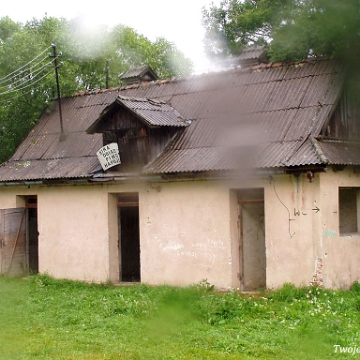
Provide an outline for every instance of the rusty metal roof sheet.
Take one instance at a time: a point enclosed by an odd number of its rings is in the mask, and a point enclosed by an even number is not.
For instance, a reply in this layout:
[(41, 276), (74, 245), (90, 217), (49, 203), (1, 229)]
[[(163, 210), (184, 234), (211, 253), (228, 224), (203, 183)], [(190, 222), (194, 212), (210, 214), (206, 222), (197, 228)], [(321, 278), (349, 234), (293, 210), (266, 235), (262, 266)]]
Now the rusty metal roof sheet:
[(325, 157), (329, 163), (339, 165), (350, 165), (348, 164), (356, 165), (360, 165), (360, 144), (355, 142), (344, 141), (334, 140), (323, 140), (318, 142), (319, 145)]
[(147, 124), (150, 126), (164, 126), (185, 127), (189, 125), (191, 121), (188, 121), (176, 110), (167, 103), (166, 102), (154, 99), (137, 98), (121, 96), (119, 95), (115, 101), (120, 104), (135, 114)]
[(150, 74), (153, 80), (157, 80), (157, 76), (150, 66), (145, 65), (143, 66), (138, 67), (134, 68), (131, 68), (120, 75), (120, 79), (127, 79), (137, 77), (141, 77), (148, 73)]
[(42, 180), (87, 178), (98, 166), (99, 162), (96, 156), (84, 157), (79, 162), (79, 158), (63, 158), (51, 159), (37, 160), (19, 161), (11, 160), (5, 165), (0, 168), (1, 174), (0, 181), (23, 181)]
[[(341, 74), (337, 74), (335, 61), (320, 61), (296, 65), (271, 68), (263, 65), (252, 71), (227, 72), (215, 75), (207, 82), (199, 83), (199, 78), (194, 78), (187, 81), (178, 83), (172, 87), (171, 105), (178, 110), (188, 119), (195, 119), (171, 147), (166, 149), (153, 163), (146, 167), (146, 172), (174, 172), (176, 167), (181, 171), (205, 171), (213, 162), (213, 169), (221, 168), (209, 149), (215, 147), (234, 154), (236, 148), (244, 148), (250, 145), (256, 154), (253, 158), (255, 167), (269, 167), (311, 165), (320, 164), (321, 160), (309, 139), (302, 141), (308, 134), (319, 135), (334, 106), (340, 95), (341, 89)], [(149, 88), (152, 96), (168, 96), (171, 87), (163, 83), (156, 87), (142, 88), (143, 96)], [(223, 155), (222, 166), (227, 169), (242, 164), (243, 158), (237, 162), (232, 157)], [(189, 165), (194, 158), (202, 160), (202, 166), (197, 162)], [(121, 91), (127, 94), (135, 94), (133, 89)], [(208, 157), (203, 159), (204, 148)]]
[(51, 112), (46, 112), (41, 116), (40, 121), (30, 132), (27, 137), (20, 145), (11, 159), (0, 168), (0, 181), (22, 181), (42, 179), (80, 178), (87, 177), (98, 164), (96, 152), (103, 144), (101, 134), (88, 135), (85, 131), (90, 124), (96, 120), (104, 107), (115, 101), (118, 91), (108, 92), (62, 99), (62, 111), (65, 136), (64, 140), (60, 142), (60, 123), (57, 103), (55, 103)]
[(251, 59), (260, 57), (266, 50), (265, 46), (255, 46), (253, 47), (245, 48), (240, 54), (237, 58), (241, 60), (246, 59)]
[[(315, 137), (319, 136), (340, 96), (343, 76), (333, 59), (277, 66), (279, 64), (261, 65), (251, 69), (237, 69), (224, 72), (200, 75), (184, 79), (171, 79), (129, 86), (114, 90), (63, 99), (63, 122), (67, 136), (64, 141), (59, 141), (60, 127), (58, 110), (56, 103), (50, 113), (43, 114), (39, 122), (19, 147), (9, 163), (0, 168), (0, 181), (47, 177), (60, 178), (90, 176), (90, 171), (96, 160), (95, 151), (102, 146), (102, 134), (86, 134), (86, 129), (94, 125), (104, 110), (117, 101), (142, 118), (150, 126), (179, 126), (178, 135), (153, 162), (144, 169), (147, 173), (159, 173), (220, 170), (230, 169), (245, 165), (250, 158), (254, 167), (296, 166), (322, 163), (321, 158), (310, 140), (309, 134)], [(355, 160), (348, 156), (344, 146), (321, 142), (320, 146), (324, 146), (324, 152), (330, 160), (338, 163)], [(14, 164), (31, 163), (20, 171), (13, 168)], [(50, 164), (57, 160), (60, 165), (49, 170)], [(191, 125), (186, 124), (183, 120), (191, 121)], [(65, 163), (70, 169), (65, 169)]]

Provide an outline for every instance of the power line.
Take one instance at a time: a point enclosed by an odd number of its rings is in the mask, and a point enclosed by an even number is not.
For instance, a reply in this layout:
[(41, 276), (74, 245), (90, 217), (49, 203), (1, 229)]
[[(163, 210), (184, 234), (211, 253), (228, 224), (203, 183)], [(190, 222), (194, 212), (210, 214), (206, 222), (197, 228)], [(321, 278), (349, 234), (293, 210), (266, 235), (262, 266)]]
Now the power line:
[[(49, 54), (45, 57), (44, 57), (39, 61), (37, 61), (44, 53), (48, 51), (50, 47), (49, 47), (30, 61), (4, 77), (0, 79), (0, 83), (6, 83), (6, 85), (0, 86), (0, 96), (11, 94), (27, 89), (33, 86), (38, 83), (49, 75), (53, 71), (53, 67), (48, 71), (49, 66), (50, 66), (54, 63), (56, 68), (57, 64), (57, 59), (61, 56), (61, 52), (58, 56), (54, 57)], [(45, 60), (51, 58), (51, 60), (44, 63)], [(31, 89), (30, 91), (26, 93), (31, 93)]]
[(53, 69), (52, 69), (43, 76), (39, 79), (35, 81), (32, 81), (31, 84), (26, 85), (22, 87), (17, 88), (13, 90), (9, 90), (5, 92), (0, 93), (0, 96), (16, 92), (27, 88), (37, 83), (43, 79), (51, 73), (53, 72)]
[[(53, 79), (47, 79), (44, 84), (37, 87), (33, 88), (26, 92), (24, 92), (19, 95), (15, 96), (11, 98), (7, 98), (3, 100), (0, 100), (0, 104), (4, 104), (9, 103), (7, 104), (11, 103), (14, 100), (24, 96), (35, 92), (41, 88), (45, 85), (53, 81), (51, 80)], [(8, 106), (4, 105), (3, 108), (7, 108)]]
[(4, 80), (8, 78), (12, 75), (16, 73), (27, 66), (33, 62), (41, 56), (51, 48), (51, 46), (50, 46), (47, 48), (41, 53), (24, 65), (2, 78), (0, 78), (0, 83)]
[[(19, 78), (20, 75), (26, 73), (25, 77), (27, 77), (29, 73), (36, 71), (35, 69), (40, 65), (43, 64), (44, 61), (50, 57), (48, 56), (46, 56), (37, 63), (36, 64), (22, 70), (17, 73), (10, 78), (7, 79), (2, 81), (0, 79), (0, 84), (5, 83), (12, 84), (22, 79), (23, 78)], [(13, 82), (10, 81), (14, 79), (18, 79)], [(4, 87), (8, 85), (5, 85), (1, 87)]]
[(0, 92), (2, 88), (3, 89), (7, 89), (11, 91), (12, 90), (16, 91), (16, 90), (20, 84), (20, 86), (26, 83), (31, 81), (37, 77), (42, 73), (44, 69), (50, 66), (54, 60), (51, 60), (51, 61), (45, 64), (43, 64), (43, 66), (36, 70), (29, 71), (29, 73), (13, 82), (3, 86), (0, 86)]

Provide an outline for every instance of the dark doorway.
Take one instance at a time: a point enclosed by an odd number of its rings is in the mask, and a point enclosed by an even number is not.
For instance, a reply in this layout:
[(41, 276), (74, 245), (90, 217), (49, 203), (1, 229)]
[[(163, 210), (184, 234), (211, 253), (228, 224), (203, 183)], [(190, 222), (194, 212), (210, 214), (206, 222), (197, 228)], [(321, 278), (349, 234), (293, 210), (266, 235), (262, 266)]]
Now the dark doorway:
[(38, 265), (38, 227), (37, 204), (37, 197), (26, 197), (27, 223), (26, 225), (27, 229), (27, 233), (28, 255), (28, 259), (29, 273), (38, 273), (39, 270)]
[(238, 221), (240, 233), (240, 289), (243, 291), (252, 291), (266, 288), (266, 259), (265, 230), (264, 189), (253, 188), (255, 189), (246, 189), (238, 191), (239, 221)]
[(118, 212), (119, 234), (119, 251), (120, 281), (127, 282), (140, 282), (140, 247), (139, 224), (139, 208), (138, 193), (124, 193), (118, 195)]

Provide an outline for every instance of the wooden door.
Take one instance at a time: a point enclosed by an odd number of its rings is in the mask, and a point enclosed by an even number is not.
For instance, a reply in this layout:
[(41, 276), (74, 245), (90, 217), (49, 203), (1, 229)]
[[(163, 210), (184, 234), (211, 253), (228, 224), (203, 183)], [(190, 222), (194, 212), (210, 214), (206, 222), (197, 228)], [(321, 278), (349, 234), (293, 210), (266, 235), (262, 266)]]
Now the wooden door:
[(26, 208), (16, 208), (14, 209), (4, 209), (0, 210), (0, 266), (1, 274), (9, 276), (22, 276), (28, 273), (27, 254), (26, 229), (26, 220), (25, 218)]

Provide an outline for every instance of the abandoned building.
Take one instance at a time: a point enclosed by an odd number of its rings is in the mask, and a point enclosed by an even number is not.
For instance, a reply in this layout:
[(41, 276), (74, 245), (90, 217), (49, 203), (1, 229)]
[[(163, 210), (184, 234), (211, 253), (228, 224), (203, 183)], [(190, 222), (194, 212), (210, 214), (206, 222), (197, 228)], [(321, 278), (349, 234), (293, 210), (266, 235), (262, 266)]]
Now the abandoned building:
[[(154, 285), (163, 284), (184, 286), (206, 280), (218, 288), (239, 288), (244, 291), (279, 287), (286, 283), (298, 285), (318, 284), (330, 288), (345, 288), (360, 279), (360, 152), (359, 143), (360, 109), (346, 85), (345, 76), (334, 60), (311, 60), (296, 64), (265, 64), (179, 79), (157, 80), (151, 72), (148, 81), (139, 81), (130, 73), (131, 85), (62, 99), (63, 135), (60, 127), (58, 105), (45, 113), (9, 161), (0, 167), (0, 192), (1, 230), (0, 267), (2, 275), (22, 275), (30, 271), (46, 273), (54, 277), (99, 282), (141, 282)], [(104, 171), (97, 153), (112, 161)]]

